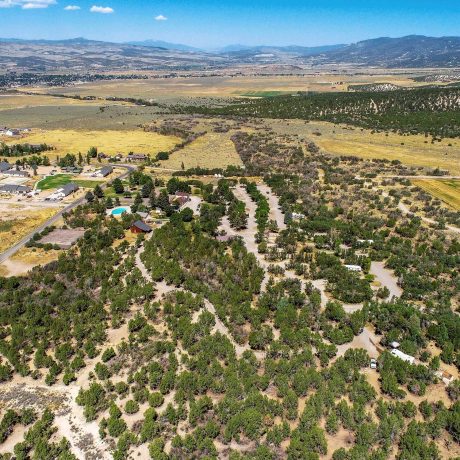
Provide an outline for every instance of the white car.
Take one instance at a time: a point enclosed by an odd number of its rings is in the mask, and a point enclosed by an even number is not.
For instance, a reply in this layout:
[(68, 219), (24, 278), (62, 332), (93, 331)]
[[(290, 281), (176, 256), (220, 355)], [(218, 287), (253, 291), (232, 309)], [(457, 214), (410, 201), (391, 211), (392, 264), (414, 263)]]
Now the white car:
[(372, 358), (371, 357), (370, 364), (370, 368), (373, 369), (377, 369), (377, 363), (376, 359)]

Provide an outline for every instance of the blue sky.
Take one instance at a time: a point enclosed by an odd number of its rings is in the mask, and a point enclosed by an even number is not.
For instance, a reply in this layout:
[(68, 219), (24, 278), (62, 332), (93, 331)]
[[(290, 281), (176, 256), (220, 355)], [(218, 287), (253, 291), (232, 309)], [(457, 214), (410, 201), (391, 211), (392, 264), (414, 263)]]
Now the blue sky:
[(398, 0), (315, 0), (197, 0), (0, 0), (0, 37), (59, 39), (82, 36), (86, 38), (116, 41), (155, 39), (188, 44), (201, 47), (213, 48), (229, 44), (272, 44), (283, 45), (294, 44), (312, 46), (325, 44), (346, 43), (381, 36), (399, 36), (411, 34), (438, 35), (460, 35), (460, 0)]

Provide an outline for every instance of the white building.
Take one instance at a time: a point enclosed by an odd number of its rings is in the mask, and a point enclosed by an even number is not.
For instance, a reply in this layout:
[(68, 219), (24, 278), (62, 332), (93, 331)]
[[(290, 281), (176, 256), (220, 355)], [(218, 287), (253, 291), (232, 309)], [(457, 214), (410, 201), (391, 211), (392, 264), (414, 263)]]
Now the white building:
[(20, 135), (20, 131), (17, 129), (8, 129), (5, 133), (5, 135), (11, 137), (15, 136), (19, 136)]
[(396, 357), (402, 360), (411, 364), (414, 364), (415, 362), (415, 358), (397, 349), (393, 349), (392, 351), (391, 349), (391, 354)]
[(105, 166), (103, 167), (92, 174), (93, 177), (105, 177), (109, 175), (113, 172), (113, 167), (109, 166)]
[(361, 272), (362, 270), (361, 266), (357, 265), (353, 265), (347, 264), (343, 266), (345, 266), (349, 271), (357, 272)]

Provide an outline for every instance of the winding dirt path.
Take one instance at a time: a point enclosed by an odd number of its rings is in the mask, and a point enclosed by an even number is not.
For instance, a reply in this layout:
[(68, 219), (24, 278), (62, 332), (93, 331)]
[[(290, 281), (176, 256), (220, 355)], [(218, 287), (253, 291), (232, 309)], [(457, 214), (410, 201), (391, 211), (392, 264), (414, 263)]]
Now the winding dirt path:
[(279, 197), (273, 193), (269, 186), (265, 184), (260, 184), (262, 185), (258, 185), (258, 189), (267, 197), (269, 203), (270, 209), (270, 219), (276, 221), (278, 227), (280, 231), (285, 230), (287, 226), (284, 220), (285, 217), (281, 210), (279, 203)]
[[(401, 201), (400, 200), (397, 206), (399, 210), (402, 214), (406, 216), (406, 215), (413, 214), (407, 206)], [(422, 221), (430, 225), (433, 225), (438, 226), (439, 222), (433, 219), (423, 216), (417, 215)], [(445, 230), (460, 234), (460, 228), (452, 225), (446, 225)], [(389, 196), (388, 192), (385, 191), (381, 193), (383, 197), (387, 197)], [(421, 177), (423, 176), (417, 176), (417, 178)]]

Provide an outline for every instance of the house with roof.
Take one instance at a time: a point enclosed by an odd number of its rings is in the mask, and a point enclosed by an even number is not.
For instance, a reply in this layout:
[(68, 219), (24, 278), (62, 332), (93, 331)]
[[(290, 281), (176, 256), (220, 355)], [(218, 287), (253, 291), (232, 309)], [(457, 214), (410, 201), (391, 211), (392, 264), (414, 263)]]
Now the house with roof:
[(179, 192), (179, 191), (174, 194), (175, 195), (169, 195), (169, 200), (171, 204), (176, 204), (180, 207), (184, 206), (189, 200), (190, 202), (190, 196), (188, 193), (184, 192)]
[(9, 128), (11, 129), (6, 130), (5, 135), (9, 137), (19, 136), (21, 133), (19, 129)]
[(113, 167), (111, 166), (104, 166), (92, 174), (93, 177), (106, 177), (112, 173), (113, 171)]
[(12, 168), (2, 172), (5, 175), (19, 177), (30, 177), (30, 173), (24, 170), (20, 170)]
[(131, 225), (130, 229), (132, 233), (138, 233), (136, 234), (143, 233), (150, 233), (152, 230), (152, 228), (141, 220), (137, 220)]
[(442, 380), (445, 385), (450, 385), (455, 379), (453, 375), (448, 372), (444, 370), (438, 370), (440, 371), (436, 371), (435, 374), (438, 378)]
[(67, 166), (65, 167), (61, 167), (61, 171), (66, 172), (72, 174), (80, 174), (83, 170), (83, 168), (78, 166)]
[(66, 197), (74, 193), (79, 190), (79, 188), (77, 184), (71, 182), (71, 183), (66, 184), (47, 197), (46, 200), (52, 201), (56, 201), (61, 200)]
[(13, 165), (9, 163), (4, 161), (0, 161), (0, 173), (4, 173), (9, 170), (13, 168)]
[(131, 153), (126, 156), (128, 161), (143, 161), (147, 160), (148, 156), (145, 154), (141, 154)]
[(21, 195), (25, 195), (31, 192), (32, 188), (28, 186), (13, 184), (2, 184), (4, 185), (0, 185), (0, 193), (4, 193)]
[(149, 213), (147, 212), (137, 211), (136, 214), (139, 215), (140, 218), (145, 221), (151, 221), (151, 218)]

